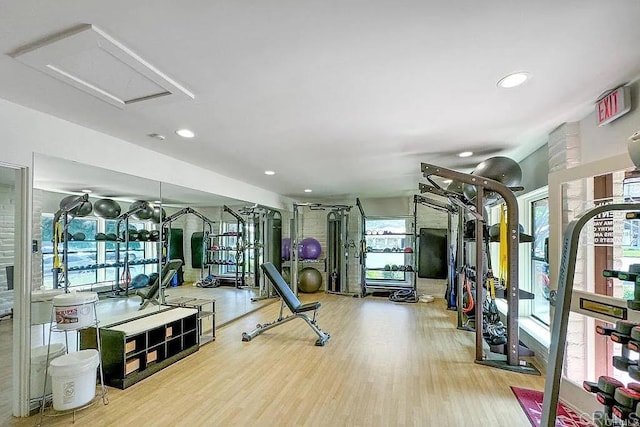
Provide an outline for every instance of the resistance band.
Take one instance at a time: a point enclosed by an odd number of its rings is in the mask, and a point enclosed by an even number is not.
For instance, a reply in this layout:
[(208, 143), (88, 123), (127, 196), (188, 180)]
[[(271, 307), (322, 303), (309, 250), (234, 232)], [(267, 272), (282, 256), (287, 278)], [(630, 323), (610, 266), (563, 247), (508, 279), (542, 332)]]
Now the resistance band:
[(507, 281), (509, 265), (508, 260), (508, 240), (507, 223), (506, 219), (507, 215), (507, 210), (506, 205), (501, 205), (500, 210), (501, 210), (499, 230), (500, 245), (499, 247), (500, 253), (499, 276), (501, 280), (505, 287), (507, 287)]
[(468, 302), (467, 306), (462, 308), (462, 312), (466, 314), (467, 313), (468, 313), (474, 309), (474, 300), (473, 295), (466, 273), (464, 275), (464, 283), (466, 292), (468, 296)]

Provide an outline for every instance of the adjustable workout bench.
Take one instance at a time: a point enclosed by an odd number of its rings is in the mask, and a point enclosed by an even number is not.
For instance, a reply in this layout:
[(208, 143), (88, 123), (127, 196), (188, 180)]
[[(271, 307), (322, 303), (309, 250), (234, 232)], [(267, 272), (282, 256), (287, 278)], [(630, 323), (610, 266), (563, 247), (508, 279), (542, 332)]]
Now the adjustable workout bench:
[(176, 273), (183, 264), (182, 260), (179, 259), (169, 260), (169, 261), (162, 269), (160, 274), (146, 292), (143, 290), (136, 291), (136, 295), (141, 297), (142, 299), (139, 310), (146, 308), (149, 303), (159, 305), (158, 297), (160, 288), (166, 288), (173, 278)]
[[(258, 324), (255, 330), (249, 333), (244, 332), (241, 340), (247, 342), (263, 332), (297, 318), (302, 318), (313, 330), (319, 337), (315, 344), (317, 346), (324, 346), (326, 342), (330, 339), (330, 335), (322, 331), (318, 326), (316, 321), (317, 315), (317, 311), (321, 306), (320, 302), (313, 302), (305, 304), (301, 303), (272, 263), (265, 263), (261, 265), (262, 270), (272, 283), (276, 292), (281, 297), (281, 304), (280, 313), (278, 319), (270, 323), (262, 325)], [(283, 318), (283, 312), (285, 304), (293, 314)], [(306, 314), (304, 314), (309, 311), (313, 311), (313, 320)]]

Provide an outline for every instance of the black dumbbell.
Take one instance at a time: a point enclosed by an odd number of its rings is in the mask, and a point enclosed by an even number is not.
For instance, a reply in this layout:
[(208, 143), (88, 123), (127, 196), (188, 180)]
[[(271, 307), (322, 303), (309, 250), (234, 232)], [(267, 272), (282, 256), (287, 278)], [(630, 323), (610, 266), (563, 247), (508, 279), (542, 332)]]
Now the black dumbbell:
[(616, 388), (624, 387), (624, 384), (618, 380), (612, 377), (604, 376), (600, 376), (597, 383), (588, 381), (583, 381), (583, 388), (587, 391), (591, 393), (601, 394), (606, 397), (609, 397), (612, 401), (613, 399)]
[(639, 365), (631, 365), (633, 366), (629, 366), (627, 370), (628, 373), (631, 378), (637, 381), (640, 381), (640, 370), (638, 366)]
[(615, 390), (614, 396), (615, 404), (612, 409), (612, 413), (621, 420), (624, 421), (628, 419), (630, 414), (636, 410), (637, 405), (640, 400), (640, 393), (634, 390), (628, 388), (620, 387)]
[(612, 363), (614, 367), (615, 368), (622, 371), (628, 371), (629, 366), (636, 366), (638, 365), (638, 361), (630, 359), (626, 357), (622, 356), (614, 356), (612, 360)]

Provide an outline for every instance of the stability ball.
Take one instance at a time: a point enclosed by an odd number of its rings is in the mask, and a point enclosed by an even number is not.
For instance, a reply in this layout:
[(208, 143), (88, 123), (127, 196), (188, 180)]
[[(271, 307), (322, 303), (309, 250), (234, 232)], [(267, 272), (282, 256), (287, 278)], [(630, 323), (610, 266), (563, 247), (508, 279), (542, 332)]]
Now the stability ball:
[(486, 160), (477, 165), (473, 172), (473, 174), (491, 179), (500, 182), (509, 187), (521, 185), (522, 176), (522, 170), (517, 162), (510, 158), (502, 156), (496, 156)]
[(95, 202), (93, 206), (95, 215), (101, 218), (108, 219), (114, 219), (118, 217), (121, 213), (121, 208), (119, 204), (115, 201), (111, 199), (100, 199)]
[(458, 194), (463, 194), (465, 185), (461, 182), (456, 180), (452, 180), (449, 184), (446, 189), (447, 191), (454, 192)]
[(131, 214), (134, 219), (141, 220), (147, 220), (151, 218), (153, 214), (153, 210), (149, 203), (145, 201), (136, 201), (130, 205), (130, 210), (137, 209), (136, 211)]
[(283, 240), (282, 238), (281, 252), (281, 256), (283, 260), (290, 260), (291, 239), (289, 238), (284, 238)]
[[(518, 163), (511, 159), (503, 156), (496, 156), (488, 159), (477, 165), (471, 174), (497, 181), (509, 187), (521, 185), (522, 171)], [(471, 185), (464, 185), (464, 194), (469, 200), (474, 200), (476, 196), (476, 187)], [(491, 192), (486, 192), (485, 196), (486, 202), (493, 202), (499, 198), (498, 194)]]
[(166, 218), (166, 211), (162, 208), (158, 206), (154, 206), (153, 209), (151, 218), (154, 223), (159, 223), (165, 220)]
[(322, 250), (320, 243), (316, 239), (312, 238), (306, 238), (299, 242), (298, 251), (298, 256), (302, 259), (309, 259), (314, 260), (319, 258), (321, 254)]
[[(83, 202), (69, 211), (70, 214), (76, 217), (84, 217), (92, 213), (93, 209), (91, 202), (87, 201)], [(66, 197), (61, 200), (59, 205), (61, 210), (70, 203), (82, 196), (71, 195)]]
[(281, 274), (286, 283), (290, 285), (291, 279), (290, 269), (288, 268), (283, 268), (282, 270), (282, 274)]
[(305, 267), (300, 271), (298, 279), (298, 288), (301, 292), (306, 293), (310, 293), (317, 292), (321, 288), (323, 280), (322, 275), (317, 269), (310, 267)]

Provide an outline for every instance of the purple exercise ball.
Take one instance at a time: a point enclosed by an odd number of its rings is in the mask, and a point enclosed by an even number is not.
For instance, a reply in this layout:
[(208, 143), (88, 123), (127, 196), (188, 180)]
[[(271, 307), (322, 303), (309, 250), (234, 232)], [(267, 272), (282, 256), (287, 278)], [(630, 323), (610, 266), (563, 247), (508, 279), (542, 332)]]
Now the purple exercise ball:
[(301, 259), (309, 259), (314, 260), (319, 258), (321, 254), (322, 250), (321, 245), (316, 239), (312, 238), (304, 238), (300, 243), (298, 249), (298, 254)]
[(283, 260), (290, 260), (290, 256), (291, 240), (290, 238), (285, 238), (283, 239), (282, 240), (281, 251), (281, 255)]

